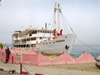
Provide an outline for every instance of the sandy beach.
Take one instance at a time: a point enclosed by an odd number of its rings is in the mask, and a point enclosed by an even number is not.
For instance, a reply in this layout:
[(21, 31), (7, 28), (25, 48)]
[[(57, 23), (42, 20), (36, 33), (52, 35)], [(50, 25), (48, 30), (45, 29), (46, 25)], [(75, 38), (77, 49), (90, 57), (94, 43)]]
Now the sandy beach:
[(57, 69), (72, 70), (76, 70), (81, 71), (94, 72), (99, 72), (100, 74), (100, 69), (97, 67), (96, 67), (94, 63), (92, 64), (78, 64), (66, 65), (56, 65), (50, 66), (46, 66), (44, 67)]
[[(31, 75), (35, 75), (35, 73), (38, 73), (46, 75), (100, 75), (100, 69), (95, 66), (95, 64), (75, 64), (73, 65), (60, 65), (46, 66), (39, 66), (27, 65), (23, 65)], [(20, 71), (20, 69), (19, 66), (20, 68), (19, 64), (14, 64), (12, 68), (12, 65), (13, 64), (4, 64), (1, 60), (0, 63), (0, 68), (4, 68), (5, 71), (9, 71), (9, 69), (13, 69), (11, 68), (15, 69), (18, 74)], [(23, 67), (23, 71), (27, 71), (24, 69)]]

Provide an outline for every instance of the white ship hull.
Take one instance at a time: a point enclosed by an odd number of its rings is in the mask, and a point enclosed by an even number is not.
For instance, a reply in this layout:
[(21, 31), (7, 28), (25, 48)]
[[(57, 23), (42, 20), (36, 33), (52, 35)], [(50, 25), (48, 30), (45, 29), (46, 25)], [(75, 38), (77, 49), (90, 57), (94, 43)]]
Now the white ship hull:
[[(66, 51), (67, 54), (70, 54), (72, 49), (72, 46), (74, 42), (76, 35), (74, 34), (67, 34), (65, 35), (60, 36), (57, 38), (52, 40), (44, 41), (43, 41), (36, 46), (35, 48), (35, 52), (46, 52), (49, 53), (47, 52), (52, 53), (63, 53), (61, 52)], [(68, 48), (66, 48), (67, 45)]]

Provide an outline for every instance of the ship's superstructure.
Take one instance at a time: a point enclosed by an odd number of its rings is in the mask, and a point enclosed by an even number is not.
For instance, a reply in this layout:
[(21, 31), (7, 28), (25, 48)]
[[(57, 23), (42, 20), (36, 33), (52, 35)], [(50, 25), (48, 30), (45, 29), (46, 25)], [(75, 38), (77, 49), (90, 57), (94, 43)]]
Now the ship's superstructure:
[(45, 41), (49, 39), (52, 40), (53, 38), (53, 36), (51, 34), (54, 32), (52, 30), (42, 29), (44, 28), (41, 29), (33, 28), (29, 28), (23, 31), (15, 31), (12, 37), (12, 41), (13, 47), (17, 48), (20, 47), (25, 48), (29, 48), (36, 47), (37, 44), (43, 41)]

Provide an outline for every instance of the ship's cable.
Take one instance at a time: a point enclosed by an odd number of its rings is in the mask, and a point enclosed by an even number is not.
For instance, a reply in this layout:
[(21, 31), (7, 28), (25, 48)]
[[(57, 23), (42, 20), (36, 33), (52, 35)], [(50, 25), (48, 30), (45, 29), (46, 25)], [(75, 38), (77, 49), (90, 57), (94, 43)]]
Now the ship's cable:
[(74, 32), (72, 28), (65, 17), (64, 17), (63, 13), (62, 15), (65, 19), (66, 22), (70, 28), (74, 35)]
[(62, 12), (61, 15), (63, 26), (65, 30), (66, 33), (66, 29), (69, 35), (69, 33), (68, 28), (63, 17)]
[(98, 50), (86, 44), (77, 38), (76, 39), (84, 45), (92, 49), (93, 50), (100, 52), (100, 50)]
[(54, 14), (53, 12), (53, 14), (48, 26), (49, 28), (49, 24), (50, 26), (53, 19), (54, 15)]

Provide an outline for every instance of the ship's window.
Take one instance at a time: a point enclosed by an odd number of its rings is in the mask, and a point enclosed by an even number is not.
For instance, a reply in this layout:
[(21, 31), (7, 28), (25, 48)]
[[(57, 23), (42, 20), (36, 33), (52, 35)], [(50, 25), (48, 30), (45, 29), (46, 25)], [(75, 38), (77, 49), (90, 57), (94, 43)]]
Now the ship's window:
[(47, 33), (47, 31), (44, 32)]
[(33, 47), (33, 44), (31, 44), (31, 47)]
[(43, 44), (45, 44), (44, 42)]
[(36, 47), (36, 44), (33, 44), (33, 47)]
[(42, 37), (39, 38), (42, 39)]
[(47, 42), (46, 44), (48, 44)]
[(32, 34), (29, 34), (29, 36), (32, 36)]
[(54, 41), (53, 43), (55, 43)]
[(42, 33), (42, 31), (39, 32)]
[(48, 43), (51, 44), (51, 42)]
[(31, 38), (31, 40), (36, 40), (36, 38)]
[(27, 46), (28, 48), (28, 45)]
[(39, 31), (38, 32), (39, 34)]

